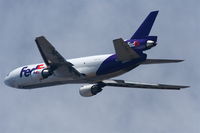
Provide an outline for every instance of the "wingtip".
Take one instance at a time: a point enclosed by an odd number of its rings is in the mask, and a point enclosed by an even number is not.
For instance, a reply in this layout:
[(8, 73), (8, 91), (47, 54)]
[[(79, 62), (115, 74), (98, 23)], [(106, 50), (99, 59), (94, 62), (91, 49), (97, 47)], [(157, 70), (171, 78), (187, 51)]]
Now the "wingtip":
[(190, 88), (190, 86), (180, 86), (179, 90), (187, 88)]
[(185, 60), (177, 60), (177, 62), (183, 62)]
[(43, 36), (39, 36), (34, 39), (37, 40), (41, 38), (46, 38)]
[(184, 88), (190, 88), (190, 86), (184, 86)]

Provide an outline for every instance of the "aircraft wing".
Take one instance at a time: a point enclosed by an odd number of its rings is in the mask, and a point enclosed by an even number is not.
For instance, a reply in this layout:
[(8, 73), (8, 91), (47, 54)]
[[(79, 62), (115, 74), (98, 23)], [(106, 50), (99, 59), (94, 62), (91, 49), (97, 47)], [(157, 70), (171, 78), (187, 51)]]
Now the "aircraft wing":
[(101, 82), (105, 85), (104, 86), (122, 87), (136, 88), (151, 89), (160, 89), (175, 90), (179, 90), (183, 88), (188, 88), (189, 86), (174, 85), (158, 84), (150, 84), (144, 83), (130, 82), (122, 80), (105, 80)]
[(176, 63), (184, 61), (184, 60), (170, 59), (147, 59), (143, 62), (141, 63), (144, 64), (157, 64), (170, 63)]
[(131, 49), (129, 45), (124, 41), (122, 40), (124, 39), (121, 38), (113, 40), (113, 42), (117, 58), (119, 61), (126, 61), (140, 57), (139, 56), (137, 52), (136, 52), (132, 49)]
[(37, 37), (35, 40), (36, 43), (42, 57), (45, 63), (48, 67), (49, 68), (56, 73), (61, 76), (70, 76), (74, 78), (80, 77), (81, 75), (74, 67), (73, 69), (73, 64), (70, 64), (72, 63), (66, 61), (64, 57), (57, 51), (45, 37), (41, 36), (42, 37)]

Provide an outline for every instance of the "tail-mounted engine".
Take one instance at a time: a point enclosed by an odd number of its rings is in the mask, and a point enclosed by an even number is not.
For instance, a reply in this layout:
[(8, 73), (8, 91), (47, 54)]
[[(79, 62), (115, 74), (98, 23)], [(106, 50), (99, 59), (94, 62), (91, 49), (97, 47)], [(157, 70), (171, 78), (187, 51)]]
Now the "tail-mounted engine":
[(151, 48), (157, 45), (157, 43), (151, 40), (148, 40), (146, 43), (146, 50)]
[(148, 36), (144, 38), (147, 40), (146, 43), (146, 48), (143, 50), (147, 50), (150, 49), (155, 46), (157, 45), (157, 36)]
[(157, 36), (146, 36), (148, 37), (140, 38), (141, 39), (126, 40), (126, 41), (129, 45), (129, 46), (134, 48), (136, 50), (140, 50), (144, 51), (150, 49), (155, 46), (157, 45)]

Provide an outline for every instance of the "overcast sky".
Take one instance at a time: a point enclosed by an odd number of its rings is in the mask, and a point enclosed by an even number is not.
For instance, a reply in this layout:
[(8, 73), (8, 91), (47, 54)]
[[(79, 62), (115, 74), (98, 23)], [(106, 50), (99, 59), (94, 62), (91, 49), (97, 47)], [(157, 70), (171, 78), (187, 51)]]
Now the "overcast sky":
[[(200, 90), (199, 86), (200, 72), (199, 68), (200, 64), (199, 58), (200, 40), (200, 1), (196, 0), (154, 0), (152, 1), (146, 0), (58, 0), (0, 0), (0, 40), (1, 44), (0, 55), (1, 66), (0, 77), (1, 82), (0, 87), (0, 133), (7, 133), (97, 133), (187, 133), (200, 133)], [(106, 87), (101, 93), (96, 96), (88, 98), (84, 98), (80, 96), (78, 91), (81, 85), (65, 85), (32, 90), (19, 90), (5, 86), (3, 82), (4, 78), (8, 72), (17, 67), (27, 64), (32, 64), (42, 62), (42, 59), (35, 44), (34, 40), (36, 36), (44, 35), (57, 49), (67, 59), (98, 54), (105, 54), (114, 52), (112, 40), (121, 37), (125, 39), (129, 39), (149, 12), (155, 10), (160, 11), (150, 35), (158, 35), (158, 45), (147, 52), (149, 58), (166, 58), (185, 59), (185, 62), (177, 64), (155, 65), (141, 66), (122, 76), (115, 79), (121, 79), (151, 83), (160, 83), (190, 85), (191, 87), (187, 89), (178, 91), (145, 90), (139, 89)]]

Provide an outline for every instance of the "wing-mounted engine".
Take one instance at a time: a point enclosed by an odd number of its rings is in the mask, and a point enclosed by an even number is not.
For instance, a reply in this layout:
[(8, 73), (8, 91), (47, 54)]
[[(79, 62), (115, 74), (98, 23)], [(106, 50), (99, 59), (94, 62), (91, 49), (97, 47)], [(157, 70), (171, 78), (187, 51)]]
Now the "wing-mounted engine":
[(82, 86), (79, 90), (80, 95), (84, 97), (88, 97), (93, 96), (97, 94), (103, 90), (102, 88), (105, 86), (102, 82), (101, 84), (91, 84)]
[(49, 68), (46, 68), (42, 70), (41, 73), (42, 78), (45, 79), (52, 75), (53, 74), (53, 70), (52, 72)]
[(49, 68), (44, 68), (42, 69), (36, 69), (31, 72), (31, 77), (36, 77), (41, 80), (41, 79), (45, 79), (52, 75), (53, 74), (53, 70), (52, 72)]

